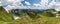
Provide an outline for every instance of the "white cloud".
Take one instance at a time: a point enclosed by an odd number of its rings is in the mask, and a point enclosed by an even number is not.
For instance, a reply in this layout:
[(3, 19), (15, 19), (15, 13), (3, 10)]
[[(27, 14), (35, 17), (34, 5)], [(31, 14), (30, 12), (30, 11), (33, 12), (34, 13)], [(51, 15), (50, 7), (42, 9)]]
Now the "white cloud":
[(6, 7), (3, 8), (7, 11), (8, 14), (9, 12), (9, 10), (14, 9), (23, 9), (22, 6), (13, 6), (9, 5)]
[[(48, 0), (43, 0), (40, 2), (41, 4), (40, 8), (45, 9), (54, 9), (58, 11), (60, 11), (60, 2), (55, 2), (55, 0), (52, 0), (49, 4), (48, 6)], [(35, 4), (38, 6), (40, 5)]]
[(11, 2), (16, 1), (14, 0), (8, 0), (6, 1)]
[(15, 6), (14, 6), (9, 5), (5, 8), (9, 10), (15, 8)]
[(37, 9), (49, 9), (48, 6), (48, 0), (41, 0), (40, 4), (33, 4), (36, 8)]
[(56, 11), (60, 11), (60, 2), (55, 4), (55, 9)]
[(60, 11), (60, 2), (55, 2), (54, 0), (50, 3), (49, 3), (48, 7), (51, 8), (55, 9), (56, 11)]
[(20, 2), (25, 0), (6, 0), (9, 2)]
[(44, 6), (48, 4), (48, 0), (42, 0), (41, 2), (41, 6), (42, 5)]
[(0, 2), (1, 4), (1, 0)]
[(54, 5), (59, 6), (60, 6), (60, 2), (59, 2)]
[(25, 0), (0, 0), (2, 5), (4, 4), (11, 5), (19, 5), (19, 3), (22, 3), (20, 2)]
[(32, 4), (36, 7), (40, 7), (42, 5), (38, 4)]
[[(25, 9), (30, 8), (31, 10), (31, 7), (27, 6), (23, 6), (24, 5), (19, 2), (23, 1), (25, 0), (0, 0), (0, 5), (1, 5), (5, 4), (9, 6), (5, 7), (7, 10), (13, 9), (16, 8)], [(48, 6), (48, 0), (41, 0), (40, 4), (33, 4), (33, 6), (36, 6), (32, 8), (39, 9), (45, 9), (56, 8), (54, 9), (59, 10), (60, 8), (60, 2), (54, 2), (54, 0), (51, 1), (51, 4), (50, 2)], [(25, 4), (27, 5), (31, 5), (29, 2), (25, 1)], [(18, 6), (21, 4), (22, 6)], [(54, 8), (54, 6), (55, 6), (55, 7)]]
[(2, 7), (3, 5), (7, 5), (8, 6), (3, 8), (9, 13), (9, 10), (12, 9), (18, 9), (16, 8), (21, 9), (22, 9), (21, 6), (18, 5), (22, 3), (20, 2), (25, 0), (0, 0), (0, 6), (2, 3)]
[(25, 2), (26, 5), (30, 5), (30, 3), (26, 1)]
[(0, 7), (2, 5), (0, 0)]

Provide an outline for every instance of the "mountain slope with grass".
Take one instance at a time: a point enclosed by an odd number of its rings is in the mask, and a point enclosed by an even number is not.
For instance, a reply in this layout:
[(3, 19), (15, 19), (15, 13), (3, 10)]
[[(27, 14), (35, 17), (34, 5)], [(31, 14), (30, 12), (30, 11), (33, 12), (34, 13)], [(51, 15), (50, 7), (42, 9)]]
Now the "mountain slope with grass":
[(12, 15), (13, 17), (12, 13), (7, 13), (3, 7), (1, 5), (0, 8), (0, 21), (7, 22), (9, 22), (13, 20)]
[[(17, 15), (21, 18), (20, 19), (14, 20), (13, 15), (15, 15), (14, 12), (7, 13), (3, 7), (1, 5), (0, 10), (0, 24), (6, 24), (4, 23), (9, 24), (60, 24), (60, 18), (56, 18), (55, 15), (50, 15), (52, 14), (49, 10), (39, 14), (40, 13), (33, 13), (36, 12), (32, 10), (28, 10), (31, 12), (27, 12), (29, 13), (23, 11), (19, 11), (19, 15)], [(60, 13), (60, 12), (59, 11), (59, 13)]]

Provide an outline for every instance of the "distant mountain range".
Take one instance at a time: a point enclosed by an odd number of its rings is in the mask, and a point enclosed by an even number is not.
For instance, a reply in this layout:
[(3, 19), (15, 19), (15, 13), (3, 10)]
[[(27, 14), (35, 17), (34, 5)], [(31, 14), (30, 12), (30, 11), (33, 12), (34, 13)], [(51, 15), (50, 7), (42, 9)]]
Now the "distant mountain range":
[[(25, 13), (31, 12), (38, 13), (43, 13), (44, 11), (48, 11), (52, 10), (55, 11), (55, 9), (46, 9), (48, 10), (40, 9), (11, 9), (11, 11), (23, 11)], [(2, 8), (4, 7), (0, 6), (0, 10), (4, 9)]]
[(45, 10), (41, 9), (42, 10), (36, 9), (12, 9), (11, 11), (17, 11), (18, 13), (18, 10), (21, 12), (21, 11), (25, 13), (31, 12), (38, 13), (43, 13), (45, 11), (51, 11), (49, 10), (56, 11), (53, 9), (49, 9)]

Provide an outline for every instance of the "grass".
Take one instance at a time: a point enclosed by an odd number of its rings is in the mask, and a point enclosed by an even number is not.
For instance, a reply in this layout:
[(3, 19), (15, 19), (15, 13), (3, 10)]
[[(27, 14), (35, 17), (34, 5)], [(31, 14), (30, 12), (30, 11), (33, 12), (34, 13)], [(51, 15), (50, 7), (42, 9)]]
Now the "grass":
[(33, 12), (33, 14), (30, 13), (30, 14), (29, 16), (28, 14), (21, 15), (20, 19), (21, 17), (21, 19), (14, 20), (13, 18), (13, 14), (11, 13), (6, 13), (6, 11), (2, 10), (4, 11), (0, 11), (0, 24), (5, 24), (6, 21), (7, 23), (8, 24), (60, 24), (60, 18), (52, 17), (47, 17), (48, 13), (47, 15), (45, 12), (46, 16), (43, 14), (39, 14), (35, 15), (40, 17), (38, 18), (37, 16), (37, 18), (33, 20), (34, 19), (30, 18), (30, 16), (31, 15), (32, 18), (32, 15), (34, 16), (35, 16)]
[(20, 19), (16, 20), (11, 24), (60, 24), (60, 18), (52, 17), (47, 17), (42, 15), (38, 15), (42, 17), (35, 20), (33, 20), (27, 15), (28, 16), (24, 16)]
[(13, 17), (12, 13), (8, 13), (3, 9), (4, 10), (0, 11), (0, 24), (6, 22), (12, 22), (13, 20), (12, 15)]

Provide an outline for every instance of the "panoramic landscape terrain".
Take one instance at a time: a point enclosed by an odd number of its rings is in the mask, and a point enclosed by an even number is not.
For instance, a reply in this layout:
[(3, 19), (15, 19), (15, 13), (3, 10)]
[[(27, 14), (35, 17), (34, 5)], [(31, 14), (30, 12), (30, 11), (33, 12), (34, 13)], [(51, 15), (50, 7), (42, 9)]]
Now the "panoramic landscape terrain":
[(0, 0), (0, 24), (60, 24), (60, 0)]
[[(60, 15), (60, 11), (58, 12), (53, 9), (42, 10), (34, 9), (11, 9), (8, 14), (2, 6), (0, 6), (0, 24), (60, 24)], [(53, 13), (56, 12), (55, 14)], [(59, 14), (59, 15), (55, 15), (58, 14)], [(56, 17), (57, 16), (59, 17)]]

